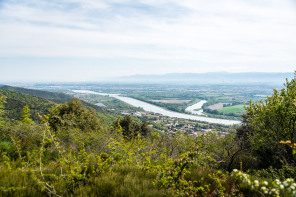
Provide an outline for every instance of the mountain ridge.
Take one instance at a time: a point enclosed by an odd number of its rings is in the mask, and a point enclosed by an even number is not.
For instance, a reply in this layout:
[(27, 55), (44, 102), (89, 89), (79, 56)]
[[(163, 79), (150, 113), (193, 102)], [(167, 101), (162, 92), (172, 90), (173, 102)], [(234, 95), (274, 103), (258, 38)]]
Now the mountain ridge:
[(219, 72), (211, 72), (207, 73), (172, 73), (156, 75), (134, 75), (122, 77), (114, 80), (118, 82), (129, 83), (129, 82), (136, 83), (144, 83), (142, 82), (151, 83), (166, 83), (175, 84), (173, 83), (182, 84), (193, 84), (197, 83), (202, 84), (219, 84), (223, 83), (224, 84), (257, 83), (280, 84), (284, 83), (286, 78), (290, 79), (294, 77), (294, 72), (279, 72), (275, 73), (263, 72), (251, 72), (241, 73)]
[(46, 99), (54, 100), (65, 101), (70, 100), (74, 98), (73, 96), (65, 94), (66, 93), (54, 92), (47, 91), (41, 90), (31, 89), (19, 87), (12, 86), (6, 85), (1, 86), (0, 84), (0, 90), (5, 90), (10, 91), (17, 92), (34, 96), (40, 97)]
[[(24, 88), (4, 85), (5, 86), (0, 86), (0, 90), (2, 90), (1, 94), (6, 97), (6, 102), (4, 105), (6, 112), (8, 113), (4, 116), (10, 119), (18, 119), (21, 112), (24, 106), (28, 104), (31, 110), (32, 118), (34, 120), (40, 120), (36, 115), (37, 112), (45, 115), (49, 113), (51, 108), (59, 104), (62, 104), (74, 98), (73, 96), (62, 93), (53, 92), (38, 90)], [(82, 100), (80, 100), (83, 106), (87, 108), (93, 108), (96, 112), (100, 114), (110, 113), (101, 107), (92, 104)]]

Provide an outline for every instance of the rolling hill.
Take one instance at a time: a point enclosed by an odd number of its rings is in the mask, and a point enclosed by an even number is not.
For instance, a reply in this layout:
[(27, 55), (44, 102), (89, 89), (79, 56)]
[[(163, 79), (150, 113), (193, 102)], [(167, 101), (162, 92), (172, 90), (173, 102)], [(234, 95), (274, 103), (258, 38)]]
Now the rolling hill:
[(47, 99), (54, 100), (66, 101), (72, 99), (73, 97), (67, 94), (58, 92), (52, 92), (40, 90), (30, 89), (23, 88), (19, 87), (15, 87), (6, 85), (0, 87), (1, 90), (5, 90), (22, 93), (31, 95), (36, 96)]
[(18, 120), (22, 110), (25, 105), (27, 104), (31, 110), (31, 118), (36, 121), (36, 120), (40, 120), (39, 119), (36, 115), (37, 112), (41, 114), (48, 114), (50, 109), (57, 104), (53, 101), (39, 97), (12, 91), (4, 90), (0, 93), (6, 97), (6, 103), (4, 104), (5, 110), (6, 113), (4, 117), (11, 119)]
[[(65, 103), (65, 102), (74, 98), (71, 96), (64, 93), (50, 92), (38, 90), (22, 88), (18, 87), (6, 86), (1, 86), (2, 93), (0, 93), (6, 97), (6, 102), (4, 106), (6, 113), (4, 117), (10, 119), (18, 120), (23, 107), (27, 104), (31, 110), (31, 118), (35, 121), (40, 119), (36, 115), (36, 113), (44, 114), (48, 114), (51, 108), (59, 104)], [(94, 108), (101, 120), (109, 125), (116, 119), (117, 115), (111, 113), (100, 107), (81, 100), (83, 106), (87, 108)]]

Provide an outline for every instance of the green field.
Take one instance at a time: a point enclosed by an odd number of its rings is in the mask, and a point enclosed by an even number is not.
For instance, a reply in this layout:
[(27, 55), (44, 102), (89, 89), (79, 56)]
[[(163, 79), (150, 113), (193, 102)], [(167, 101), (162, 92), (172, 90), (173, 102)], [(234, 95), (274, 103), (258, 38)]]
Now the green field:
[(239, 113), (243, 114), (245, 112), (244, 105), (234, 105), (236, 106), (232, 106), (221, 108), (223, 109), (218, 109), (219, 112), (222, 112), (226, 114), (229, 113)]
[(232, 97), (227, 97), (223, 96), (221, 97), (217, 97), (218, 100), (230, 100), (228, 101), (232, 100)]

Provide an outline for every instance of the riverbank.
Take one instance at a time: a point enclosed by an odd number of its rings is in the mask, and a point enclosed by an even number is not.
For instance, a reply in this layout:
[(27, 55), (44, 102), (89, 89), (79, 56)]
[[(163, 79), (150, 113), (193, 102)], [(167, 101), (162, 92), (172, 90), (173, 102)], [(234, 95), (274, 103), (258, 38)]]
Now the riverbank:
[[(186, 114), (177, 112), (170, 111), (154, 105), (138, 100), (133, 98), (121, 96), (118, 94), (114, 94), (100, 93), (88, 90), (72, 90), (73, 92), (85, 94), (95, 94), (105, 96), (109, 96), (115, 98), (131, 105), (135, 107), (140, 107), (144, 109), (146, 111), (160, 114), (166, 116), (176, 118), (180, 118), (184, 119), (200, 121), (210, 123), (216, 124), (231, 125), (238, 124), (242, 123), (240, 121), (223, 119), (212, 118), (199, 116)], [(194, 107), (193, 107), (193, 108), (197, 109)]]

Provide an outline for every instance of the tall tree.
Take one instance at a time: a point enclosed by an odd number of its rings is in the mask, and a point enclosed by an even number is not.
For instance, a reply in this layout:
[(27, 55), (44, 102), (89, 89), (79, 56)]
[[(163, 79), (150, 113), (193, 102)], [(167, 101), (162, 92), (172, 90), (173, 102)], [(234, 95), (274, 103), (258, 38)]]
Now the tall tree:
[(114, 126), (114, 128), (118, 128), (118, 122), (121, 129), (122, 129), (122, 133), (124, 137), (129, 138), (129, 139), (135, 137), (139, 134), (143, 137), (147, 137), (151, 135), (151, 129), (146, 121), (142, 122), (138, 122), (134, 121), (130, 115), (128, 115), (121, 118), (119, 117), (117, 121), (115, 121)]
[(70, 128), (68, 127), (78, 128), (83, 131), (90, 132), (88, 131), (93, 131), (101, 129), (101, 123), (99, 119), (97, 117), (95, 110), (91, 109), (87, 109), (83, 107), (81, 102), (80, 100), (75, 98), (62, 105), (59, 105), (52, 110), (49, 116), (49, 123), (51, 127), (55, 130), (58, 130), (59, 127), (63, 127)]
[(6, 97), (1, 94), (1, 89), (0, 91), (0, 119), (2, 119), (2, 117), (5, 113), (4, 108), (5, 98)]
[(33, 120), (29, 117), (31, 116), (30, 111), (30, 109), (28, 105), (25, 105), (21, 113), (20, 117), (20, 121), (23, 123), (28, 124), (33, 123)]
[(279, 165), (283, 162), (289, 162), (293, 158), (291, 146), (280, 144), (280, 141), (290, 141), (292, 146), (296, 141), (296, 71), (294, 78), (290, 82), (287, 79), (283, 89), (279, 90), (274, 89), (273, 95), (269, 97), (264, 101), (257, 103), (250, 101), (249, 106), (246, 110), (247, 115), (245, 121), (248, 129), (244, 130), (253, 149), (262, 160), (263, 167), (270, 166)]

